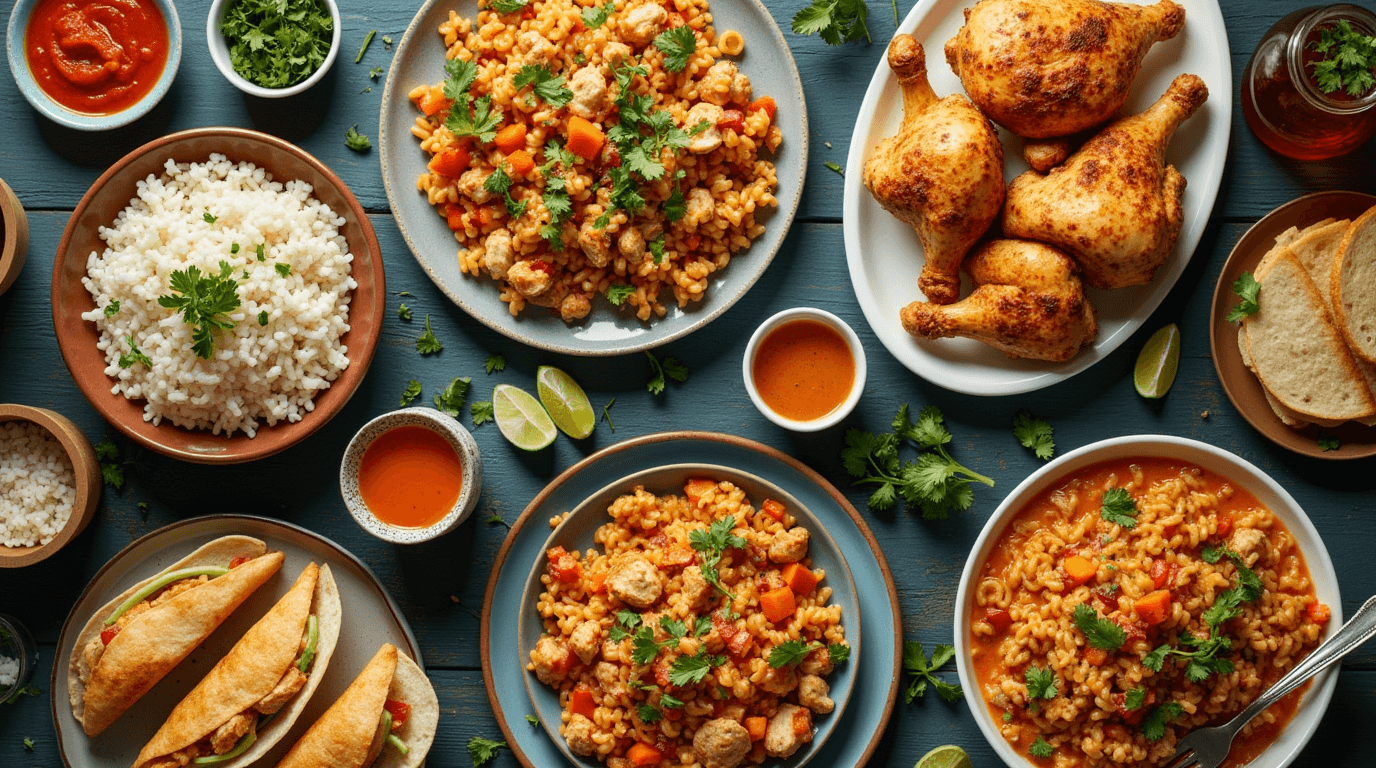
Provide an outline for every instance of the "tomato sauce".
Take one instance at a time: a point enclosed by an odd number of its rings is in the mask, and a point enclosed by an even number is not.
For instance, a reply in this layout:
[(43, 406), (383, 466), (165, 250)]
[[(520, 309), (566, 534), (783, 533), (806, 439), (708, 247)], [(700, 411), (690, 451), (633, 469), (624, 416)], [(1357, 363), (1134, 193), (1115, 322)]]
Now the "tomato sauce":
[(361, 496), (369, 510), (382, 522), (403, 528), (424, 528), (439, 522), (457, 504), (462, 488), (463, 466), (458, 454), (446, 438), (423, 426), (407, 425), (388, 430), (373, 441), (365, 451), (360, 464), (358, 481)]
[(40, 0), (33, 10), (26, 30), (25, 49), (29, 68), (42, 91), (63, 106), (75, 112), (87, 114), (111, 114), (130, 108), (152, 90), (166, 66), (169, 50), (169, 38), (164, 18), (152, 0)]
[(813, 320), (796, 320), (783, 324), (768, 333), (761, 342), (752, 363), (752, 374), (756, 388), (765, 404), (780, 416), (798, 421), (810, 421), (824, 417), (843, 404), (851, 392), (855, 379), (855, 363), (848, 343), (840, 333), (827, 324)]

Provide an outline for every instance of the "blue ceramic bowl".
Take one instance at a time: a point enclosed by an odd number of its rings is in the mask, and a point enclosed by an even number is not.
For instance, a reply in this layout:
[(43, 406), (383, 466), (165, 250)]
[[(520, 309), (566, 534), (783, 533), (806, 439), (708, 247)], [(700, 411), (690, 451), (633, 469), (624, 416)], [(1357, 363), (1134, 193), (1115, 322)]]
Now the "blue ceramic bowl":
[(25, 55), (25, 40), (29, 19), (39, 0), (18, 0), (11, 12), (7, 32), (7, 50), (9, 65), (20, 91), (28, 102), (42, 115), (61, 125), (79, 130), (92, 131), (110, 130), (131, 123), (149, 112), (167, 93), (177, 73), (182, 51), (181, 29), (176, 9), (171, 0), (152, 0), (162, 16), (168, 35), (167, 60), (162, 73), (152, 89), (140, 100), (131, 106), (118, 112), (100, 115), (77, 112), (61, 105), (46, 94), (39, 86), (28, 66)]

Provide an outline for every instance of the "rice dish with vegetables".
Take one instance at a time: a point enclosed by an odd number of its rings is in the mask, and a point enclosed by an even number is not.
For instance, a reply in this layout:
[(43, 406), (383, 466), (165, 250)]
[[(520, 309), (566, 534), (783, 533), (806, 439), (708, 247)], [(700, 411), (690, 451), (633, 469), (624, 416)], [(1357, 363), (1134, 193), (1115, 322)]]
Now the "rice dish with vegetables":
[(447, 48), (444, 82), (414, 87), (408, 95), (422, 113), (411, 130), (431, 158), (417, 185), (454, 232), (463, 273), (493, 279), (513, 316), (530, 304), (551, 308), (570, 324), (587, 316), (599, 294), (645, 321), (666, 315), (670, 301), (682, 308), (705, 297), (711, 278), (765, 231), (756, 216), (760, 209), (777, 207), (775, 165), (761, 154), (776, 151), (782, 141), (773, 97), (753, 93), (748, 76), (722, 56), (722, 48), (739, 53), (746, 43), (737, 32), (720, 47), (706, 0), (679, 0), (671, 5), (635, 0), (598, 4), (589, 0), (533, 0), (506, 14), (488, 4), (471, 20), (452, 12), (438, 30)]
[(611, 503), (610, 520), (593, 534), (598, 549), (569, 553), (561, 545), (549, 549), (537, 607), (545, 631), (529, 654), (528, 671), (558, 692), (562, 712), (559, 732), (573, 753), (596, 757), (610, 768), (663, 765), (727, 768), (792, 756), (813, 739), (813, 716), (825, 716), (835, 709), (825, 677), (850, 658), (839, 606), (826, 604), (833, 591), (823, 584), (828, 574), (811, 566), (809, 534), (782, 503), (767, 498), (758, 509), (729, 481), (688, 479), (683, 495), (656, 496), (640, 487)]
[[(0, 546), (23, 547), (49, 543), (64, 527), (73, 510), (76, 496), (76, 483), (72, 462), (59, 442), (41, 426), (25, 421), (0, 422)], [(0, 683), (3, 683), (3, 664), (0, 662)]]
[(115, 394), (146, 401), (144, 419), (156, 425), (166, 419), (179, 426), (232, 436), (238, 430), (252, 438), (263, 423), (297, 422), (314, 408), (313, 398), (328, 387), (350, 363), (341, 337), (347, 332), (351, 291), (358, 285), (351, 275), (353, 257), (339, 229), (346, 220), (311, 195), (312, 185), (302, 181), (275, 182), (266, 170), (213, 153), (207, 163), (178, 164), (168, 159), (162, 175), (139, 182), (136, 198), (99, 234), (107, 249), (91, 253), (83, 282), (97, 307), (81, 317), (96, 324)]
[[(1165, 458), (1118, 460), (1079, 470), (1027, 505), (1008, 525), (978, 573), (971, 642), (975, 676), (1000, 732), (1013, 748), (1038, 764), (1069, 768), (1104, 768), (1121, 765), (1159, 766), (1171, 761), (1180, 740), (1195, 728), (1222, 724), (1246, 707), (1319, 644), (1331, 616), (1330, 608), (1317, 601), (1302, 551), (1279, 519), (1250, 493), (1212, 472)], [(1266, 750), (1293, 715), (1305, 689), (1301, 687), (1259, 715), (1239, 732), (1225, 766), (1242, 766)]]

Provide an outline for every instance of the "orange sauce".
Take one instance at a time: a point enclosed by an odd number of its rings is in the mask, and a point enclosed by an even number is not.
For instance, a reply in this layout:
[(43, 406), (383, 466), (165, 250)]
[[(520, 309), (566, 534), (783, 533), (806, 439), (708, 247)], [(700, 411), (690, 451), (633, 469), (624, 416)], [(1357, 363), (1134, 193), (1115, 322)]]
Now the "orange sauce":
[(439, 522), (457, 503), (462, 487), (462, 463), (456, 451), (445, 437), (423, 426), (407, 425), (388, 430), (374, 440), (364, 452), (359, 469), (359, 489), (366, 506), (382, 523), (405, 528), (424, 528)]
[(752, 364), (752, 374), (756, 388), (765, 404), (779, 416), (798, 421), (809, 421), (822, 418), (840, 406), (848, 398), (855, 380), (855, 363), (848, 343), (840, 333), (825, 323), (805, 319), (784, 323), (767, 334), (759, 345)]
[(170, 49), (165, 21), (153, 0), (40, 0), (33, 10), (26, 31), (25, 46), (27, 62), (38, 85), (48, 96), (70, 110), (87, 114), (111, 114), (127, 109), (152, 90), (164, 70)]
[[(1062, 478), (1024, 507), (1001, 532), (996, 546), (979, 570), (978, 580), (1003, 575), (1025, 542), (1028, 535), (1016, 533), (1019, 526), (1025, 531), (1036, 531), (1066, 520), (1077, 520), (1100, 511), (1100, 498), (1097, 492), (1078, 492), (1078, 505), (1066, 516), (1051, 499), (1058, 493), (1067, 490), (1102, 488), (1112, 474), (1119, 485), (1132, 476), (1131, 466), (1135, 464), (1143, 471), (1144, 488), (1178, 475), (1191, 464), (1166, 458), (1131, 458), (1099, 463)], [(1251, 730), (1238, 735), (1222, 768), (1235, 768), (1246, 765), (1270, 746), (1294, 715), (1310, 683), (1306, 684), (1288, 694), (1266, 711), (1276, 718), (1271, 724), (1254, 719)], [(1017, 627), (1011, 627), (992, 636), (971, 633), (970, 641), (976, 678), (987, 697), (990, 685), (1003, 670), (1003, 660), (999, 645)], [(1226, 515), (1263, 506), (1250, 492), (1226, 478), (1202, 469), (1205, 493), (1217, 494), (1224, 485), (1232, 486), (1232, 495), (1218, 504), (1217, 514)], [(1260, 691), (1269, 688), (1288, 670), (1265, 664)], [(1093, 542), (1099, 538), (1091, 529), (1089, 545), (1079, 545), (1059, 554), (1079, 552), (1092, 558)], [(1008, 710), (986, 699), (986, 704), (995, 722), (1000, 723)], [(1114, 716), (1105, 728), (1136, 728)], [(1238, 713), (1229, 711), (1209, 725), (1221, 725)], [(1013, 746), (1026, 757), (1030, 739)], [(1285, 589), (1289, 593), (1314, 595), (1313, 583), (1309, 581), (1310, 587), (1302, 592)], [(1307, 581), (1308, 569), (1301, 556), (1299, 566)], [(983, 619), (983, 610), (975, 607), (975, 621)], [(1273, 530), (1285, 531), (1283, 524), (1276, 519)], [(1029, 756), (1034, 764), (1046, 764)], [(1016, 712), (1015, 723), (1024, 716)], [(1294, 658), (1297, 663), (1307, 652)]]

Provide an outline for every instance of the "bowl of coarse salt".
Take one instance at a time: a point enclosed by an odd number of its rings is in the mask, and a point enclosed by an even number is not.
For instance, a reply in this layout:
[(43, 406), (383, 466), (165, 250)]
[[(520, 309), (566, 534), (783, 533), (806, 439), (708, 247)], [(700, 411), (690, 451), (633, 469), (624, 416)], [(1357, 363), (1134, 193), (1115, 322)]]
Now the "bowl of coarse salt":
[(91, 521), (101, 491), (101, 475), (94, 449), (83, 433), (68, 418), (50, 410), (15, 404), (0, 404), (0, 568), (18, 568), (36, 563), (53, 555), (83, 530)]

